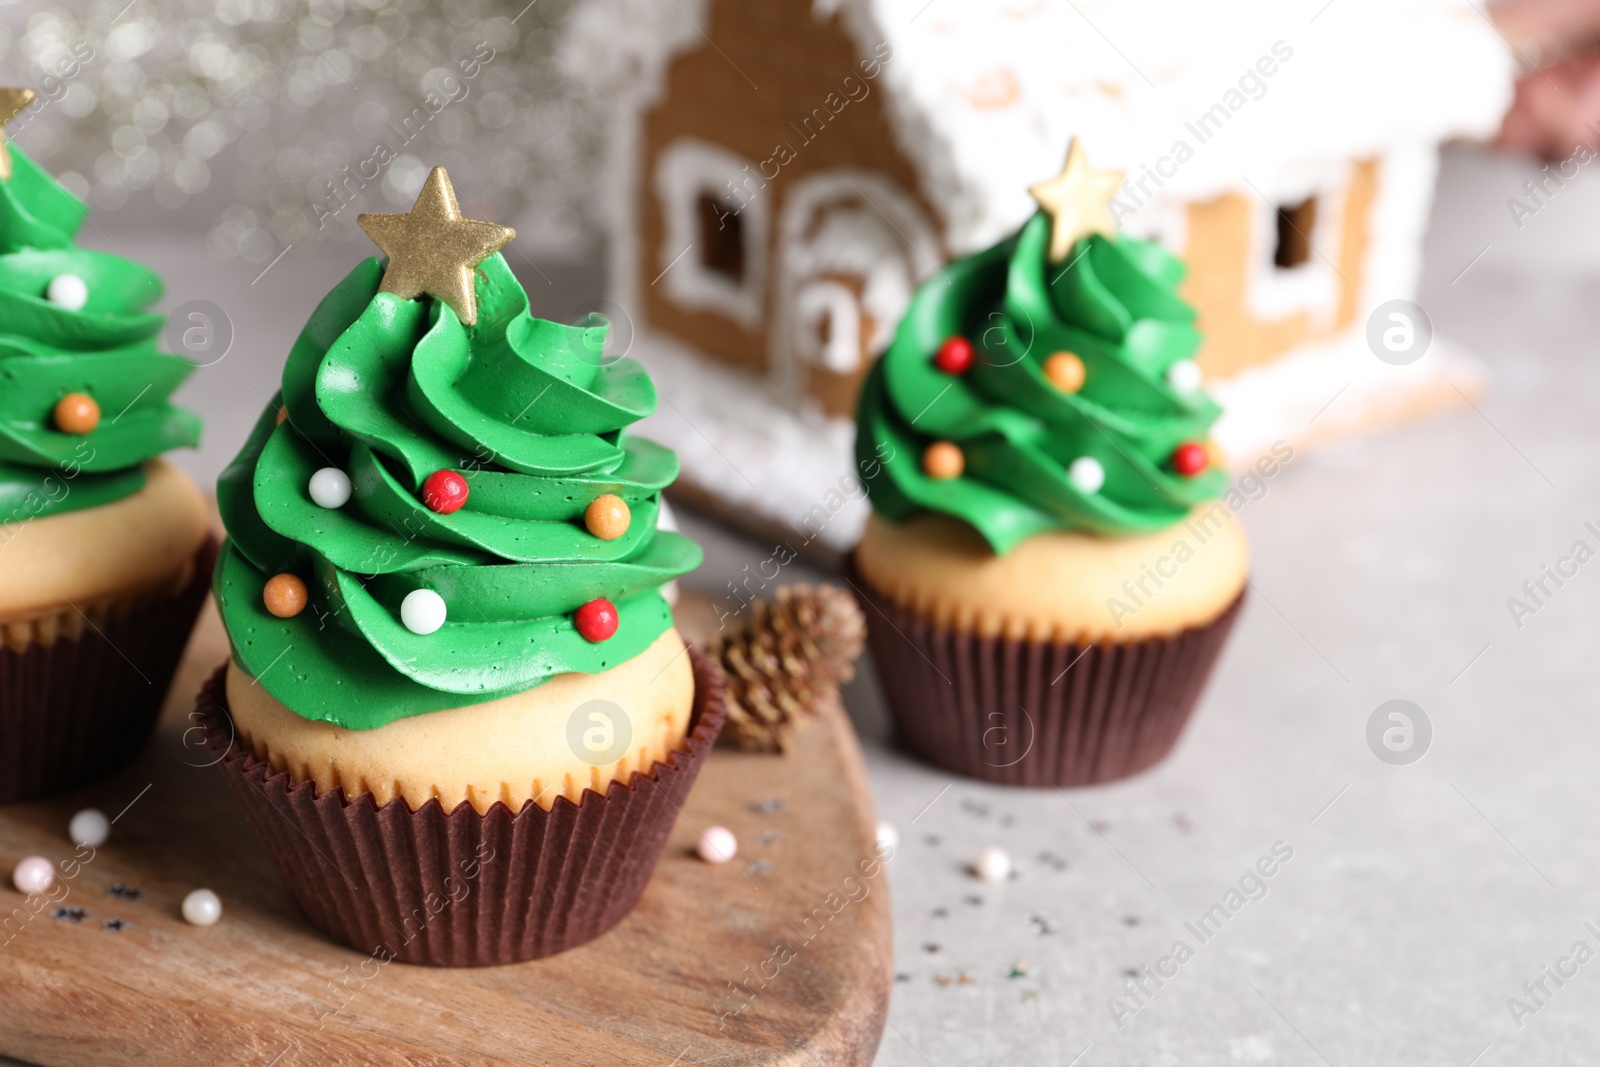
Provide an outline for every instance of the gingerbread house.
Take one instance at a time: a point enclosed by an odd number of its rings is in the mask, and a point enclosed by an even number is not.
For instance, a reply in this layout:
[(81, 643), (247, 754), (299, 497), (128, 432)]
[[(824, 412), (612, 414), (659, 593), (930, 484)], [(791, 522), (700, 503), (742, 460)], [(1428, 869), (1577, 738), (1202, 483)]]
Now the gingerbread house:
[(1043, 0), (589, 0), (576, 12), (563, 47), (564, 69), (616, 105), (597, 211), (611, 233), (610, 297), (665, 398), (645, 430), (680, 452), (686, 493), (818, 545), (853, 543), (867, 508), (850, 462), (855, 391), (869, 363), (886, 347), (915, 287), (950, 257), (978, 250), (1017, 228), (1035, 208), (1027, 186), (1057, 172), (1070, 139), (1080, 137), (1096, 167), (1126, 172), (1112, 211), (1123, 231), (1163, 241), (1190, 264), (1184, 294), (1197, 308), (1207, 340), (1199, 358), (1209, 388), (1228, 407), (1216, 438), (1229, 455), (1246, 461), (1278, 439), (1297, 441), (1390, 417), (1471, 387), (1473, 365), (1437, 338), (1416, 358), (1377, 358), (1366, 336), (1375, 309), (1413, 294), (1441, 140), (1492, 135), (1510, 98), (1512, 66), (1503, 42), (1469, 0), (1334, 0), (1326, 5), (1237, 0), (1211, 4)]

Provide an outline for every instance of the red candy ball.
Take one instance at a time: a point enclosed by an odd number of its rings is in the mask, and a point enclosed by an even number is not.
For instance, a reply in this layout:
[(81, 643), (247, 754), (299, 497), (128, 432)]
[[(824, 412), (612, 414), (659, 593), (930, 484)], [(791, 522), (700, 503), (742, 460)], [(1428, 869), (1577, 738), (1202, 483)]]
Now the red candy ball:
[(1177, 447), (1172, 455), (1172, 465), (1177, 472), (1185, 476), (1194, 476), (1205, 470), (1209, 463), (1209, 457), (1204, 446), (1189, 441)]
[(617, 631), (619, 624), (619, 616), (616, 608), (608, 599), (598, 598), (581, 606), (575, 614), (574, 621), (579, 634), (592, 643), (599, 643), (612, 637)]
[(974, 362), (974, 348), (970, 341), (961, 336), (952, 336), (943, 342), (936, 353), (934, 362), (938, 369), (948, 374), (957, 375), (965, 374)]
[(451, 514), (461, 509), (468, 499), (469, 489), (466, 479), (458, 472), (451, 470), (439, 470), (427, 477), (422, 488), (422, 498), (425, 505), (438, 514)]

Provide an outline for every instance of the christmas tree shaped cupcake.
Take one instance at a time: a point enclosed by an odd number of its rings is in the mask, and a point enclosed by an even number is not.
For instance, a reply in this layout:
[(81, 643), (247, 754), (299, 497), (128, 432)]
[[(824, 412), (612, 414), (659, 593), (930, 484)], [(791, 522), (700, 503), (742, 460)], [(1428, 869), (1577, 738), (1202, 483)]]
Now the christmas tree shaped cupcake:
[(604, 321), (569, 326), (538, 318), (499, 250), (513, 235), (508, 228), (462, 218), (445, 171), (434, 169), (409, 215), (361, 215), (361, 224), (389, 258), (363, 261), (320, 303), (288, 356), (281, 390), (218, 485), (227, 534), (214, 585), (234, 657), (201, 698), (218, 743), (235, 742), (223, 765), (299, 905), (319, 928), (354, 947), (413, 962), (467, 965), (535, 958), (594, 937), (620, 919), (638, 898), (721, 718), (720, 683), (676, 633), (662, 586), (700, 563), (698, 546), (657, 526), (661, 490), (677, 476), (676, 456), (627, 430), (657, 404), (653, 384), (635, 361), (603, 359)]
[(871, 372), (860, 402), (857, 452), (875, 512), (852, 559), (867, 599), (894, 625), (871, 628), (872, 648), (904, 741), (924, 758), (977, 778), (1031, 785), (1076, 785), (1118, 778), (1149, 766), (1172, 749), (1236, 615), (1247, 576), (1248, 554), (1208, 432), (1220, 410), (1201, 390), (1193, 309), (1176, 293), (1184, 267), (1157, 245), (1116, 235), (1107, 207), (1122, 175), (1092, 171), (1075, 143), (1062, 175), (1031, 190), (1042, 207), (1012, 238), (948, 266), (919, 290), (889, 350)]
[[(115, 255), (74, 245), (88, 208), (0, 134), (0, 562), (0, 802), (32, 799), (101, 777), (136, 755), (147, 740), (204, 596), (213, 547), (202, 496), (189, 478), (160, 458), (165, 451), (198, 444), (200, 420), (169, 402), (172, 391), (194, 370), (189, 361), (157, 350), (164, 317), (150, 310), (163, 288), (150, 269)], [(31, 90), (0, 88), (0, 119), (8, 123), (34, 98)]]

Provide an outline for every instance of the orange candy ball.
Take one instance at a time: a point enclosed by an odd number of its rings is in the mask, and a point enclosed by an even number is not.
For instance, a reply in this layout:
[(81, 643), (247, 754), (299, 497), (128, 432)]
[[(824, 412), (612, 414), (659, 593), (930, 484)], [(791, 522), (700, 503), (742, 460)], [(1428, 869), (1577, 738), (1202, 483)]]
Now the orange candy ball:
[(73, 392), (62, 397), (54, 407), (54, 420), (57, 427), (63, 433), (79, 435), (85, 435), (91, 432), (98, 426), (101, 416), (101, 411), (97, 402), (85, 393)]
[(1077, 393), (1082, 387), (1086, 378), (1086, 369), (1081, 359), (1075, 354), (1065, 351), (1058, 351), (1049, 356), (1044, 362), (1043, 370), (1048, 380), (1057, 388), (1066, 393)]
[(584, 514), (585, 525), (591, 534), (604, 541), (613, 541), (623, 536), (629, 528), (631, 520), (631, 512), (626, 502), (614, 494), (604, 494), (594, 499), (587, 507)]
[(279, 573), (268, 580), (263, 591), (263, 603), (269, 612), (278, 618), (289, 618), (298, 615), (307, 607), (309, 600), (307, 587), (300, 577), (291, 573)]
[(947, 441), (938, 441), (928, 446), (922, 455), (922, 466), (928, 476), (937, 480), (947, 480), (957, 478), (963, 473), (965, 465), (964, 454), (958, 445)]

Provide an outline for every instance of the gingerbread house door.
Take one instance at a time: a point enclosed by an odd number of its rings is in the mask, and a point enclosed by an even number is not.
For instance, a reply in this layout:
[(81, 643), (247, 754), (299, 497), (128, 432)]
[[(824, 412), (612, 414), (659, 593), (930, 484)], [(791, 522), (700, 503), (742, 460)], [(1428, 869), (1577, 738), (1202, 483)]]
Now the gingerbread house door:
[(811, 402), (833, 417), (853, 418), (859, 385), (870, 363), (887, 347), (918, 283), (936, 270), (941, 256), (933, 231), (918, 203), (882, 175), (860, 170), (839, 170), (804, 178), (786, 191), (778, 233), (776, 288), (771, 343), (774, 383), (779, 393), (800, 406)]

